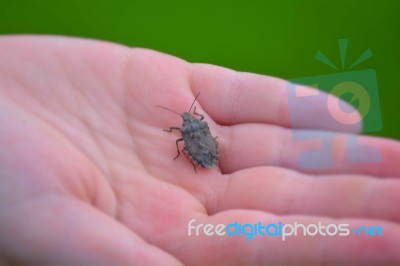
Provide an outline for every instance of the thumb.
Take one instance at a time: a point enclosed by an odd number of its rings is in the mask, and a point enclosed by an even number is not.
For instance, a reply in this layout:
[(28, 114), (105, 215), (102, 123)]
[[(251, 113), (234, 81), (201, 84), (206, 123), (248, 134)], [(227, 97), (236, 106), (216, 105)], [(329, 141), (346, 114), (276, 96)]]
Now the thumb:
[(57, 197), (47, 197), (45, 202), (41, 200), (32, 200), (28, 202), (21, 203), (9, 210), (0, 212), (0, 255), (7, 262), (21, 264), (56, 265), (168, 265), (181, 265), (174, 257), (158, 248), (147, 243), (133, 232), (112, 218), (87, 204), (74, 199), (69, 199)]

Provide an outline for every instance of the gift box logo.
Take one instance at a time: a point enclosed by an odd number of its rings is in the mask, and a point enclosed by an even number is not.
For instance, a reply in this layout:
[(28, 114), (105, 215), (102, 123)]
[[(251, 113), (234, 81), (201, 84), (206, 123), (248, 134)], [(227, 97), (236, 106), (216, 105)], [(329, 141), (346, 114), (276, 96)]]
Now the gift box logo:
[[(305, 77), (292, 79), (291, 82), (310, 86), (334, 95), (339, 98), (348, 102), (361, 114), (363, 126), (363, 133), (376, 132), (382, 130), (382, 124), (377, 84), (376, 73), (374, 69), (365, 69), (367, 70), (348, 71), (324, 75)], [(332, 123), (339, 123), (349, 125), (359, 123), (355, 116), (343, 110), (346, 115), (341, 120), (331, 113)], [(338, 39), (341, 62), (341, 69), (345, 71), (346, 67), (347, 39)], [(368, 48), (347, 70), (351, 70), (372, 56), (372, 51)], [(339, 69), (322, 52), (318, 51), (315, 58), (325, 64), (336, 70)], [(291, 114), (291, 121), (296, 124), (296, 111), (292, 107)], [(327, 101), (334, 99), (328, 97)], [(327, 102), (327, 108), (331, 105)]]
[[(376, 73), (374, 69), (358, 70), (352, 70), (357, 66), (372, 56), (372, 51), (368, 49), (352, 64), (347, 69), (346, 64), (346, 58), (348, 43), (347, 39), (338, 39), (341, 64), (341, 71), (336, 73), (292, 79), (287, 83), (287, 87), (291, 125), (295, 128), (302, 123), (304, 123), (304, 117), (299, 116), (303, 113), (298, 111), (305, 106), (310, 106), (317, 101), (325, 103), (326, 109), (319, 115), (325, 119), (327, 124), (332, 125), (336, 124), (335, 128), (344, 128), (362, 124), (362, 132), (376, 132), (382, 130), (382, 124), (377, 84)], [(294, 131), (293, 135), (295, 139), (301, 141), (320, 140), (320, 149), (304, 151), (300, 154), (299, 161), (300, 168), (321, 168), (332, 167), (333, 162), (332, 157), (333, 139), (339, 136), (339, 133), (325, 132), (318, 134), (305, 131)], [(359, 144), (356, 137), (352, 136), (347, 138), (347, 161), (351, 163), (380, 162), (380, 152), (374, 148)], [(310, 95), (298, 95), (296, 88), (299, 86), (295, 84), (303, 84), (317, 89)], [(317, 60), (336, 70), (340, 69), (325, 56), (322, 52), (318, 51), (315, 57)], [(347, 106), (342, 106), (338, 98), (350, 103), (356, 110), (348, 110)], [(329, 109), (333, 106), (338, 106), (342, 113), (337, 115)], [(323, 91), (329, 94), (319, 92)], [(330, 96), (335, 95), (337, 98)]]

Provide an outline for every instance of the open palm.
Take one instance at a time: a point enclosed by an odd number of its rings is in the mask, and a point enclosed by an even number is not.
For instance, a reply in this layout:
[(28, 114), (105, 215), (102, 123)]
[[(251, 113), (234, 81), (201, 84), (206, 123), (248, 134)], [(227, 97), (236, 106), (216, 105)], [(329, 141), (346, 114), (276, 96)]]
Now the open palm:
[[(189, 265), (348, 262), (400, 261), (400, 215), (400, 179), (400, 145), (397, 141), (368, 137), (359, 137), (360, 142), (374, 147), (380, 152), (380, 162), (371, 164), (346, 162), (346, 134), (357, 134), (360, 128), (326, 124), (325, 102), (317, 101), (298, 110), (302, 118), (294, 130), (290, 127), (288, 98), (284, 81), (270, 77), (234, 71), (210, 65), (192, 64), (171, 56), (143, 49), (133, 49), (102, 42), (63, 38), (21, 36), (0, 38), (0, 253), (5, 262), (48, 264), (79, 264), (114, 265), (143, 264), (170, 265), (184, 263)], [(284, 241), (277, 237), (255, 237), (249, 242), (242, 236), (222, 236), (188, 235), (188, 222), (193, 219), (195, 224), (263, 223), (319, 223), (348, 223), (355, 227), (377, 225), (384, 227), (384, 236), (293, 236)], [(173, 161), (176, 154), (175, 140), (180, 137), (176, 132), (167, 134), (161, 130), (173, 126), (181, 126), (181, 117), (154, 106), (161, 105), (180, 112), (187, 111), (197, 92), (202, 92), (196, 104), (198, 112), (204, 115), (213, 135), (218, 137), (220, 152), (219, 168), (193, 170), (191, 163), (183, 156)], [(294, 131), (303, 134), (335, 134), (327, 131), (345, 132), (334, 139), (333, 167), (321, 169), (299, 169), (298, 154), (305, 149), (315, 147), (313, 141), (296, 141), (292, 135)], [(301, 92), (308, 93), (310, 89), (300, 87)], [(331, 109), (339, 116), (341, 110)]]

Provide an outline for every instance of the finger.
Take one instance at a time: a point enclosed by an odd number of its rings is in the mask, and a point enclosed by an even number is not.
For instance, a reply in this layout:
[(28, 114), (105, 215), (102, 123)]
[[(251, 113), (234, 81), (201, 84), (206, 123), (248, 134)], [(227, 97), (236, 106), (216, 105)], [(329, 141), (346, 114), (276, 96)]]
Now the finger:
[(353, 107), (343, 102), (338, 102), (336, 98), (320, 91), (302, 86), (296, 86), (284, 80), (267, 76), (248, 73), (240, 73), (227, 69), (211, 65), (197, 64), (193, 66), (191, 84), (193, 89), (202, 93), (198, 100), (210, 116), (218, 123), (226, 125), (241, 123), (267, 123), (289, 128), (316, 129), (357, 133), (361, 130), (361, 119)]
[(240, 171), (216, 181), (215, 192), (212, 196), (206, 190), (203, 195), (209, 195), (207, 210), (212, 213), (235, 209), (252, 209), (287, 215), (292, 214), (317, 215), (333, 217), (347, 217), (381, 219), (400, 222), (400, 207), (393, 202), (400, 202), (400, 179), (396, 178), (378, 179), (366, 176), (352, 175), (336, 175), (312, 176), (281, 168), (269, 167), (260, 167)]
[(32, 200), (14, 207), (11, 211), (0, 211), (0, 223), (0, 253), (6, 262), (21, 264), (56, 265), (165, 265), (181, 265), (175, 258), (156, 247), (148, 244), (134, 233), (110, 217), (86, 204), (76, 201), (47, 196), (40, 198), (47, 202), (43, 205), (41, 200)]
[[(306, 265), (313, 264), (349, 264), (353, 265), (357, 263), (361, 265), (388, 262), (400, 262), (400, 248), (398, 241), (400, 234), (400, 225), (377, 220), (340, 220), (311, 216), (277, 216), (257, 211), (236, 210), (219, 213), (213, 216), (188, 222), (188, 230), (191, 234), (180, 252), (183, 262), (194, 261), (204, 265), (213, 265), (223, 263), (229, 265), (285, 265), (302, 264)], [(274, 224), (278, 229), (280, 221), (285, 228), (283, 232), (288, 233), (295, 223), (305, 225), (305, 227), (312, 226), (311, 230), (307, 228), (305, 237), (301, 228), (296, 236), (287, 234), (284, 242), (282, 235), (275, 236), (267, 235), (263, 236), (259, 234), (251, 238), (251, 234), (255, 232), (253, 225), (258, 225), (258, 221), (262, 225)], [(221, 224), (225, 226), (236, 222), (242, 225), (248, 224), (250, 227), (241, 236), (217, 235), (214, 230), (216, 225)], [(377, 230), (379, 225), (382, 235), (366, 236), (362, 228)], [(209, 237), (204, 233), (204, 229), (207, 224), (209, 234), (211, 230), (215, 234)], [(318, 229), (319, 223), (323, 226), (328, 227), (332, 236), (328, 235), (324, 228)], [(229, 228), (230, 233), (234, 233), (235, 228)], [(359, 229), (352, 234), (351, 229)], [(313, 237), (307, 232), (316, 233)], [(348, 227), (349, 231), (339, 229)], [(269, 232), (274, 233), (273, 227)], [(339, 233), (345, 234), (340, 237)], [(325, 236), (318, 233), (323, 232)]]
[(269, 125), (249, 124), (243, 124), (227, 127), (219, 128), (217, 133), (221, 149), (220, 167), (223, 173), (230, 173), (242, 169), (257, 166), (276, 166), (298, 170), (304, 172), (321, 174), (328, 173), (352, 173), (379, 176), (400, 176), (400, 142), (388, 139), (320, 131), (304, 130), (289, 130), (279, 127)]

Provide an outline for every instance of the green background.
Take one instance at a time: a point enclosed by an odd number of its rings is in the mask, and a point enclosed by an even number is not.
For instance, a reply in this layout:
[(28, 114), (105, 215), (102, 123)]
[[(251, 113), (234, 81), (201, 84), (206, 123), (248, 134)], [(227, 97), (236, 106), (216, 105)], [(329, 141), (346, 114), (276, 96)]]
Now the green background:
[(341, 38), (348, 39), (349, 43), (346, 60), (351, 65), (368, 47), (372, 50), (373, 56), (353, 70), (376, 69), (383, 126), (382, 130), (373, 134), (400, 139), (399, 112), (400, 107), (398, 103), (400, 96), (398, 81), (400, 74), (400, 1), (337, 1), (180, 1), (138, 1), (30, 0), (11, 1), (1, 0), (0, 5), (0, 34), (26, 33), (68, 35), (106, 40), (132, 46), (147, 47), (177, 56), (192, 62), (206, 62), (240, 70), (272, 75), (288, 79), (334, 73), (338, 72), (314, 59), (316, 52), (320, 50), (337, 65), (341, 66), (337, 40)]

